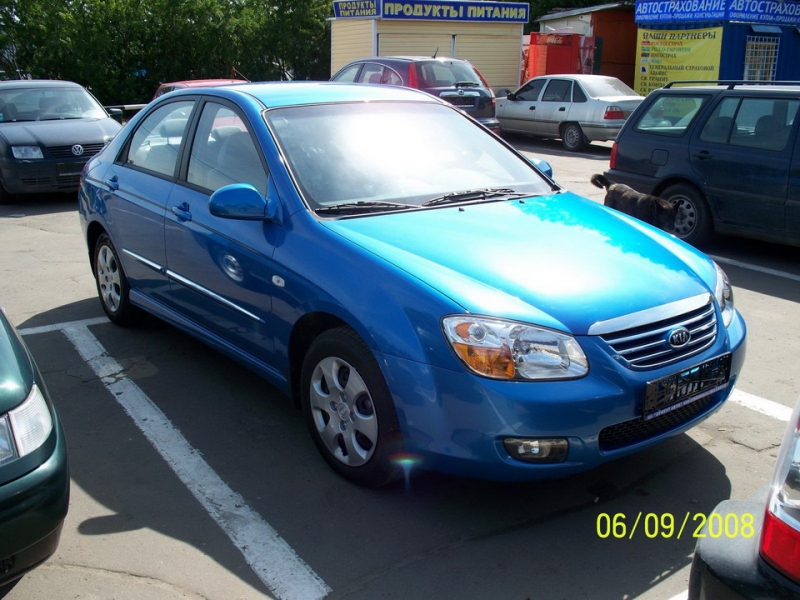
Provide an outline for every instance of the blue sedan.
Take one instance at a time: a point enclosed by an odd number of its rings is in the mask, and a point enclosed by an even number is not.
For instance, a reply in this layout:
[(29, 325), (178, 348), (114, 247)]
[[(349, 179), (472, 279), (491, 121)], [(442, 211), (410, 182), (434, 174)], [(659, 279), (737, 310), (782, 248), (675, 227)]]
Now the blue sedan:
[(146, 311), (186, 331), (258, 372), (300, 406), (315, 444), (334, 471), (361, 485), (381, 486), (416, 468), (507, 481), (563, 476), (639, 451), (685, 431), (718, 410), (731, 392), (744, 362), (746, 331), (725, 274), (710, 258), (662, 231), (564, 190), (498, 137), (444, 101), (408, 88), (286, 81), (178, 91), (152, 102), (84, 169), (78, 208), (102, 307), (113, 323), (130, 326)]

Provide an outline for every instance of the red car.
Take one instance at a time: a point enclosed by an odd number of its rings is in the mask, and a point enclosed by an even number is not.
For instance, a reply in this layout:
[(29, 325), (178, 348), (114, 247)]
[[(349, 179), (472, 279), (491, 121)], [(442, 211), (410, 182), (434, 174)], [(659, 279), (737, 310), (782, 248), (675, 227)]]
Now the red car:
[(162, 95), (177, 89), (200, 87), (213, 87), (241, 83), (247, 83), (247, 80), (233, 78), (229, 79), (206, 79), (188, 80), (161, 84), (157, 89), (152, 99), (157, 98)]
[(375, 57), (356, 60), (342, 67), (331, 79), (332, 81), (396, 85), (419, 89), (442, 99), (456, 106), (494, 132), (499, 132), (500, 128), (499, 123), (495, 116), (496, 100), (494, 93), (484, 78), (472, 64), (465, 60), (443, 57), (406, 56), (404, 57)]

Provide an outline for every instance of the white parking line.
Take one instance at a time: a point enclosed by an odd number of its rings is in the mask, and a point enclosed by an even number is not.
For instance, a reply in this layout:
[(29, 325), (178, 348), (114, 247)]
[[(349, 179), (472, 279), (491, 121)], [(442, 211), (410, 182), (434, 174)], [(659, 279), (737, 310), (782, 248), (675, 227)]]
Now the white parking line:
[(800, 275), (798, 275), (745, 262), (718, 256), (711, 255), (711, 258), (718, 262), (746, 269), (800, 282)]
[(20, 330), (20, 334), (27, 335), (56, 331), (62, 331), (83, 358), (181, 480), (228, 536), (263, 583), (281, 600), (319, 600), (333, 591), (257, 513), (246, 504), (243, 497), (228, 487), (153, 402), (125, 374), (121, 365), (107, 353), (105, 349), (89, 330), (89, 326), (109, 322), (104, 318)]

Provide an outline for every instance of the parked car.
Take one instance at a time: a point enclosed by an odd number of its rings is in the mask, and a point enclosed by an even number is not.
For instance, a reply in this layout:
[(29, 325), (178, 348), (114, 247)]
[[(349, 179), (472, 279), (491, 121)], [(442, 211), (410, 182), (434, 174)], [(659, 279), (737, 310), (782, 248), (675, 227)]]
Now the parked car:
[(621, 131), (612, 150), (609, 168), (604, 174), (613, 181), (626, 184), (642, 192), (659, 196), (679, 204), (679, 215), (672, 230), (676, 236), (692, 244), (701, 245), (715, 232), (796, 245), (800, 245), (800, 183), (791, 175), (800, 169), (800, 152), (797, 145), (800, 85), (784, 85), (779, 82), (723, 81), (719, 82), (674, 82), (652, 92)]
[(726, 500), (719, 504), (709, 516), (699, 538), (691, 569), (688, 600), (791, 599), (800, 598), (800, 491), (800, 401), (798, 401), (789, 422), (779, 453), (771, 483), (747, 500)]
[(560, 138), (565, 149), (572, 151), (580, 151), (593, 141), (605, 141), (614, 140), (625, 121), (644, 99), (619, 79), (602, 75), (560, 74), (534, 77), (514, 92), (505, 95), (499, 94), (496, 113), (502, 132), (526, 134), (546, 138)]
[(402, 56), (365, 58), (350, 62), (333, 75), (331, 81), (396, 85), (419, 89), (449, 102), (477, 120), (492, 131), (499, 132), (499, 124), (495, 115), (496, 101), (494, 93), (480, 72), (467, 60), (444, 57)]
[(565, 475), (650, 447), (697, 424), (724, 404), (743, 364), (745, 328), (723, 271), (708, 257), (656, 228), (562, 189), (513, 148), (445, 101), (406, 87), (301, 82), (283, 82), (176, 91), (155, 101), (134, 117), (108, 148), (85, 167), (78, 210), (103, 310), (114, 323), (130, 324), (144, 308), (258, 371), (302, 406), (311, 436), (330, 466), (345, 477), (371, 487), (389, 482), (411, 466), (476, 477), (516, 481)]
[(0, 310), (0, 424), (0, 597), (4, 588), (46, 560), (57, 550), (63, 525), (68, 509), (70, 484), (66, 442), (60, 421), (40, 373), (26, 345), (4, 313)]
[(87, 160), (98, 152), (114, 137), (121, 127), (89, 92), (77, 83), (45, 80), (0, 80), (0, 205), (14, 202), (20, 194), (63, 192), (77, 192), (82, 169)]
[(236, 78), (230, 78), (226, 79), (206, 79), (188, 80), (173, 82), (169, 82), (160, 84), (153, 97), (153, 100), (165, 94), (175, 90), (180, 89), (226, 85), (241, 83), (246, 83), (248, 80)]

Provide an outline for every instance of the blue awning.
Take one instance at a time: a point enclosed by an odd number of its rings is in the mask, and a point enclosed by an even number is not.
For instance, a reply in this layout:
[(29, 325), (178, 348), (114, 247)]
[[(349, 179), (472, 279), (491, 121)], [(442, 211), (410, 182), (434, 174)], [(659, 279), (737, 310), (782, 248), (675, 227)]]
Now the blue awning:
[(779, 26), (767, 25), (751, 25), (751, 29), (754, 33), (769, 34), (780, 34), (783, 32)]

